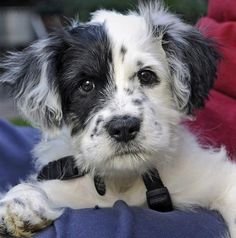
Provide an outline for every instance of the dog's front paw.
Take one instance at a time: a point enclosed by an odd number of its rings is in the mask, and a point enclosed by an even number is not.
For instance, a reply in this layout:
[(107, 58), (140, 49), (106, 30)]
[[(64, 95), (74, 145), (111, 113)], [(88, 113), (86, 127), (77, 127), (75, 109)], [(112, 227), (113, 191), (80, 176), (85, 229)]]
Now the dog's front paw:
[(45, 193), (41, 190), (34, 186), (26, 184), (20, 184), (12, 189), (6, 195), (0, 202), (0, 236), (7, 237), (5, 236), (22, 237), (30, 237), (36, 232), (48, 226), (57, 218), (62, 214), (61, 210), (51, 208), (49, 202)]

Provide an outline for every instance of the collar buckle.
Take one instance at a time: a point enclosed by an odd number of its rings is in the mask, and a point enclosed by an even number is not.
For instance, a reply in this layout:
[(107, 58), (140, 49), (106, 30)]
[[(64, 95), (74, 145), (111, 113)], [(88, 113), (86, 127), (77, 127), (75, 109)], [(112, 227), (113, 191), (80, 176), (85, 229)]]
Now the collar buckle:
[(170, 195), (167, 188), (165, 187), (160, 187), (146, 192), (147, 201), (149, 208), (160, 212), (168, 212), (173, 210), (173, 208), (171, 200)]

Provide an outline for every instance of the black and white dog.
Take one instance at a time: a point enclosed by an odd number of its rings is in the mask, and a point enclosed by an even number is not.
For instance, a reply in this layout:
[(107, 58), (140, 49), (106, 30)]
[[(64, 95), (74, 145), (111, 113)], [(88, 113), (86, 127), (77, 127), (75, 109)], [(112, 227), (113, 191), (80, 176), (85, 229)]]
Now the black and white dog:
[[(36, 126), (42, 129), (43, 139), (35, 148), (36, 165), (39, 171), (50, 162), (72, 155), (77, 168), (88, 172), (83, 177), (66, 180), (55, 179), (38, 181), (35, 176), (13, 188), (2, 196), (0, 209), (1, 233), (22, 237), (29, 237), (35, 232), (48, 225), (62, 214), (64, 207), (83, 208), (98, 206), (103, 207), (112, 206), (116, 200), (122, 199), (130, 205), (146, 206), (146, 190), (141, 176), (152, 168), (157, 168), (164, 184), (168, 188), (174, 207), (182, 209), (200, 206), (220, 211), (228, 225), (232, 238), (236, 238), (236, 166), (230, 162), (225, 149), (202, 148), (194, 136), (180, 124), (183, 119), (192, 115), (194, 110), (202, 107), (214, 82), (219, 55), (214, 48), (213, 42), (201, 35), (198, 30), (184, 23), (178, 18), (165, 10), (161, 2), (140, 4), (138, 11), (131, 11), (124, 15), (114, 11), (99, 10), (92, 14), (91, 20), (84, 24), (76, 22), (66, 29), (56, 32), (47, 39), (38, 41), (22, 52), (9, 54), (1, 64), (3, 72), (0, 78), (0, 83), (10, 85), (20, 111)], [(101, 196), (94, 187), (94, 179), (97, 175), (102, 178), (106, 186), (105, 195)]]

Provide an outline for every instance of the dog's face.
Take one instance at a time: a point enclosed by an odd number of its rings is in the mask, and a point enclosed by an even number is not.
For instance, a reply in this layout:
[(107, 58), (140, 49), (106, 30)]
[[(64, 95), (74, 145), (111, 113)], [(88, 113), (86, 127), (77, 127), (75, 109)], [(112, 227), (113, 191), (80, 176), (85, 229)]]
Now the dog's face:
[(218, 56), (213, 47), (212, 42), (204, 38), (197, 30), (183, 23), (179, 19), (165, 11), (159, 3), (140, 6), (139, 12), (130, 12), (127, 16), (115, 12), (102, 10), (94, 13), (90, 22), (83, 24), (75, 24), (62, 32), (56, 33), (48, 39), (37, 42), (23, 52), (11, 55), (3, 62), (2, 67), (5, 71), (1, 77), (0, 81), (11, 84), (20, 108), (27, 117), (46, 132), (57, 130), (63, 127), (69, 128), (75, 155), (80, 165), (108, 173), (137, 171), (142, 172), (154, 163), (157, 156), (165, 151), (170, 150), (176, 138), (175, 130), (182, 116), (191, 114), (195, 108), (202, 107), (215, 78), (217, 60)]
[[(63, 62), (59, 79), (59, 90), (61, 97), (63, 114), (66, 118), (67, 123), (72, 129), (74, 147), (83, 165), (87, 163), (91, 167), (102, 170), (107, 167), (106, 171), (112, 171), (113, 167), (123, 170), (137, 170), (147, 168), (143, 164), (150, 165), (150, 161), (146, 161), (150, 154), (163, 149), (170, 144), (170, 129), (177, 123), (180, 115), (176, 112), (170, 87), (169, 81), (171, 77), (165, 52), (162, 47), (160, 40), (149, 37), (149, 29), (144, 19), (138, 16), (127, 17), (111, 12), (97, 12), (90, 23), (77, 26), (71, 30), (75, 41), (63, 56)], [(126, 22), (130, 25), (126, 29), (122, 29)]]

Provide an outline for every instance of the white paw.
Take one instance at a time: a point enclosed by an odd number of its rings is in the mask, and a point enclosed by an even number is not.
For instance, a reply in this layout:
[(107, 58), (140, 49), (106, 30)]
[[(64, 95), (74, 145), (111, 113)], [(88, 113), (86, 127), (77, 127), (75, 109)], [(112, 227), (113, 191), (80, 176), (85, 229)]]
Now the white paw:
[(62, 214), (62, 210), (54, 209), (50, 206), (50, 203), (45, 193), (41, 190), (35, 186), (27, 184), (20, 184), (15, 187), (9, 191), (6, 195), (0, 202), (0, 238), (3, 234), (5, 238), (7, 234), (16, 237), (30, 237), (36, 232), (48, 226), (56, 219)]

